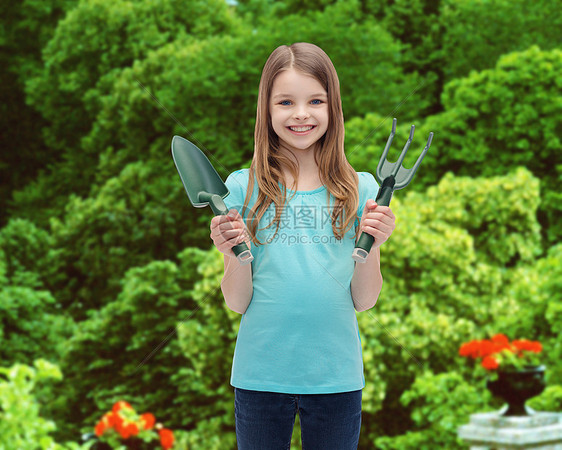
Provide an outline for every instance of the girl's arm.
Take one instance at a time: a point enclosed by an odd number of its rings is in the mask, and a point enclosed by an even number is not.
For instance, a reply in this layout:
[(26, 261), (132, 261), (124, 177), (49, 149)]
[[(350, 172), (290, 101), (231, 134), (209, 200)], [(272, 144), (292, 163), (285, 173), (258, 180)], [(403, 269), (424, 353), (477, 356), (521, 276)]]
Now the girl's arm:
[(383, 281), (382, 275), (380, 269), (380, 249), (377, 247), (372, 249), (364, 263), (356, 263), (351, 283), (351, 293), (355, 308), (359, 312), (367, 310), (375, 306), (382, 287)]
[(231, 310), (240, 314), (244, 314), (251, 300), (253, 292), (252, 273), (251, 264), (241, 265), (232, 250), (232, 247), (244, 241), (249, 249), (251, 246), (244, 222), (236, 209), (231, 209), (227, 215), (222, 215), (214, 216), (211, 221), (211, 237), (217, 249), (223, 253), (224, 257), (224, 273), (221, 283), (221, 289), (227, 305)]
[(224, 275), (221, 282), (221, 289), (227, 305), (229, 309), (240, 314), (244, 314), (252, 298), (253, 291), (252, 274), (252, 268), (251, 264), (241, 265), (235, 256), (224, 255)]
[(376, 303), (382, 288), (383, 279), (380, 268), (380, 247), (391, 235), (395, 227), (395, 217), (390, 208), (386, 206), (378, 206), (374, 200), (369, 199), (364, 210), (360, 225), (361, 230), (373, 236), (375, 240), (370, 252), (365, 263), (356, 263), (351, 283), (351, 293), (356, 311), (364, 311), (373, 307)]

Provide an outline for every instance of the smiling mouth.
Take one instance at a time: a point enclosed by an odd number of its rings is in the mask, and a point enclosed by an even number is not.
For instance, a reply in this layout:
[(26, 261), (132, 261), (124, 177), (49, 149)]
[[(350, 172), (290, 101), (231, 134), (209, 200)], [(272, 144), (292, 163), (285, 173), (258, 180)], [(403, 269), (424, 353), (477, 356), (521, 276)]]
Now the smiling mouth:
[(310, 131), (316, 127), (317, 126), (304, 126), (292, 127), (290, 126), (286, 128), (295, 133), (305, 133)]

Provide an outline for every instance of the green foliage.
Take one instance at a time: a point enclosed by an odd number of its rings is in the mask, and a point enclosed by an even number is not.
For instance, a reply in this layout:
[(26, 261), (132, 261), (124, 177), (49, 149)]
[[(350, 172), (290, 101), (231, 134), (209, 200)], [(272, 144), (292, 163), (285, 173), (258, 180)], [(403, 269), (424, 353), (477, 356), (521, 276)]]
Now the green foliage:
[(5, 363), (13, 363), (17, 361), (28, 362), (35, 355), (43, 354), (51, 358), (56, 358), (62, 345), (62, 339), (68, 336), (72, 330), (72, 322), (62, 315), (54, 314), (52, 305), (55, 301), (49, 291), (39, 291), (23, 286), (8, 285), (0, 287), (0, 336), (2, 343), (0, 358)]
[[(554, 242), (561, 236), (562, 232), (556, 219), (560, 213), (559, 185), (562, 174), (562, 166), (555, 164), (562, 148), (559, 134), (559, 119), (562, 109), (561, 81), (558, 74), (562, 68), (562, 50), (542, 51), (535, 46), (523, 52), (506, 55), (500, 58), (495, 69), (472, 74), (465, 79), (452, 81), (445, 88), (442, 101), (448, 113), (440, 124), (443, 131), (438, 159), (443, 166), (458, 167), (457, 173), (468, 174), (478, 173), (485, 176), (501, 173), (522, 164), (541, 180), (541, 190), (545, 193), (541, 203), (541, 221), (549, 242)], [(444, 149), (456, 149), (451, 152)]]
[[(537, 411), (547, 411), (562, 412), (562, 385), (552, 385), (546, 387), (542, 394), (529, 400), (526, 404)], [(548, 382), (548, 376), (547, 379)]]
[(383, 2), (371, 0), (362, 0), (358, 8), (365, 17), (373, 17), (397, 40), (403, 44), (403, 53), (402, 65), (407, 73), (416, 71), (432, 81), (421, 87), (424, 97), (430, 99), (430, 104), (426, 110), (428, 115), (443, 110), (439, 97), (444, 85), (453, 79), (465, 77), (472, 71), (481, 71), (493, 67), (501, 56), (510, 52), (523, 51), (535, 44), (545, 51), (560, 47), (560, 32), (562, 25), (562, 14), (557, 0), (539, 0), (531, 4), (524, 0), (444, 0), (440, 1), (428, 0), (392, 1)]
[[(65, 374), (66, 384), (54, 387), (50, 413), (61, 423), (60, 438), (71, 439), (80, 425), (83, 432), (90, 432), (99, 418), (100, 411), (109, 410), (116, 401), (124, 399), (132, 404), (141, 405), (173, 430), (182, 421), (196, 419), (190, 414), (177, 414), (177, 404), (190, 405), (205, 404), (205, 400), (197, 396), (184, 379), (174, 382), (178, 369), (192, 364), (181, 352), (175, 334), (192, 316), (196, 322), (199, 317), (198, 309), (192, 298), (193, 283), (201, 276), (196, 272), (197, 267), (207, 256), (207, 252), (196, 249), (187, 249), (179, 255), (179, 264), (168, 261), (154, 261), (144, 266), (130, 269), (125, 275), (121, 290), (113, 301), (98, 310), (89, 310), (87, 320), (81, 321), (81, 326), (69, 340), (61, 358), (60, 366)], [(214, 300), (224, 302), (215, 295)]]
[[(559, 118), (562, 113), (561, 81), (558, 74), (562, 69), (562, 50), (541, 51), (536, 45), (525, 51), (504, 55), (493, 69), (471, 73), (468, 77), (451, 81), (445, 86), (442, 99), (445, 112), (428, 117), (425, 123), (416, 124), (415, 139), (405, 161), (406, 167), (411, 167), (425, 144), (430, 131), (435, 133), (432, 145), (409, 190), (423, 190), (436, 183), (449, 171), (457, 175), (474, 177), (502, 175), (523, 165), (540, 181), (541, 197), (538, 213), (545, 245), (550, 246), (562, 237), (562, 229), (557, 219), (561, 212), (562, 199), (559, 187), (562, 176), (562, 165), (557, 164), (562, 148), (559, 130)], [(373, 159), (378, 160), (390, 133), (391, 119), (370, 113), (362, 119), (358, 118), (348, 122), (346, 143), (348, 159), (358, 170), (371, 170)], [(395, 161), (409, 134), (410, 124), (399, 121), (388, 161)], [(518, 201), (525, 204), (529, 196)]]
[(4, 253), (3, 258), (5, 262), (6, 276), (12, 284), (20, 284), (30, 287), (43, 287), (47, 285), (40, 280), (39, 274), (44, 272), (48, 263), (45, 256), (49, 249), (53, 245), (52, 238), (48, 232), (37, 227), (34, 223), (21, 219), (15, 218), (10, 220), (6, 226), (0, 230), (0, 247)]
[[(202, 399), (198, 402), (190, 402), (191, 417), (186, 425), (196, 428), (190, 433), (191, 438), (190, 443), (195, 446), (197, 442), (208, 442), (214, 448), (233, 448), (235, 442), (233, 414), (224, 413), (231, 410), (234, 401), (233, 388), (229, 385), (231, 362), (224, 354), (233, 355), (238, 328), (237, 323), (240, 316), (226, 308), (220, 290), (220, 284), (223, 274), (223, 254), (212, 248), (204, 261), (197, 268), (197, 272), (201, 278), (194, 286), (192, 297), (196, 304), (197, 320), (186, 320), (178, 330), (178, 341), (183, 355), (190, 361), (190, 365), (181, 367), (172, 378), (173, 382), (187, 387), (181, 390), (191, 391), (191, 399)], [(225, 428), (231, 431), (225, 433)], [(194, 423), (193, 418), (199, 419)]]
[[(508, 261), (512, 264), (533, 262), (539, 250), (538, 228), (534, 211), (537, 207), (538, 183), (526, 170), (521, 169), (503, 177), (473, 179), (465, 177), (457, 178), (448, 173), (437, 186), (429, 188), (425, 195), (415, 192), (408, 192), (403, 202), (397, 198), (393, 200), (393, 211), (397, 218), (396, 229), (388, 243), (386, 252), (393, 257), (385, 263), (385, 272), (399, 280), (405, 272), (408, 276), (402, 283), (407, 293), (419, 294), (440, 299), (439, 309), (443, 312), (454, 312), (462, 317), (485, 320), (493, 318), (470, 301), (461, 308), (458, 297), (468, 293), (476, 296), (498, 293), (506, 270), (502, 268)], [(522, 194), (530, 196), (525, 211), (521, 212), (521, 204), (516, 201)], [(445, 301), (450, 294), (451, 302)]]
[(0, 359), (4, 364), (29, 363), (39, 355), (56, 361), (65, 340), (73, 331), (73, 322), (63, 314), (51, 292), (47, 288), (49, 283), (43, 283), (40, 274), (45, 268), (47, 263), (44, 256), (52, 242), (48, 234), (27, 221), (13, 218), (7, 226), (0, 230), (0, 343)]
[[(557, 1), (414, 1), (332, 0), (301, 1), (240, 0), (235, 7), (221, 0), (144, 2), (92, 0), (28, 0), (3, 8), (0, 31), (0, 60), (11, 75), (2, 75), (2, 147), (0, 195), (0, 359), (11, 367), (12, 381), (0, 381), (0, 441), (28, 449), (30, 441), (45, 448), (79, 448), (76, 442), (116, 400), (126, 399), (153, 413), (175, 432), (179, 448), (236, 448), (232, 393), (229, 376), (240, 316), (226, 308), (220, 289), (224, 261), (209, 239), (210, 211), (191, 209), (169, 154), (171, 136), (178, 133), (201, 145), (223, 178), (239, 167), (247, 167), (252, 156), (257, 90), (264, 62), (275, 46), (302, 41), (314, 42), (329, 54), (338, 72), (346, 121), (346, 155), (356, 170), (374, 172), (395, 116), (399, 123), (389, 159), (395, 162), (414, 122), (417, 134), (404, 164), (410, 168), (433, 130), (433, 145), (409, 189), (395, 193), (392, 205), (398, 227), (381, 251), (384, 285), (376, 308), (358, 315), (367, 383), (363, 393), (363, 423), (360, 448), (402, 449), (461, 448), (454, 430), (472, 414), (502, 406), (484, 387), (486, 372), (457, 355), (460, 343), (496, 333), (542, 341), (548, 389), (528, 404), (538, 410), (560, 410), (562, 373), (561, 306), (562, 254), (560, 216), (562, 167), (559, 163), (562, 55), (558, 39), (561, 17)], [(66, 375), (45, 386), (34, 383), (34, 370), (16, 363), (31, 363), (39, 357), (49, 358)], [(298, 419), (292, 443), (300, 449)]]
[[(526, 170), (520, 169), (506, 176), (484, 179), (456, 178), (449, 174), (423, 195), (413, 191), (393, 200), (392, 208), (398, 222), (391, 239), (381, 249), (384, 284), (376, 308), (358, 316), (364, 347), (365, 376), (369, 381), (364, 389), (363, 412), (377, 424), (368, 428), (369, 438), (366, 442), (382, 435), (401, 435), (408, 431), (416, 433), (400, 438), (399, 445), (392, 440), (386, 441), (387, 448), (413, 448), (420, 443), (433, 443), (434, 447), (451, 448), (441, 442), (443, 430), (427, 429), (415, 424), (410, 405), (399, 403), (398, 399), (420, 375), (420, 370), (436, 374), (455, 370), (455, 376), (461, 376), (469, 383), (482, 385), (484, 371), (475, 371), (464, 359), (457, 356), (460, 345), (467, 340), (487, 337), (498, 332), (505, 332), (512, 338), (531, 338), (541, 340), (545, 349), (548, 371), (554, 384), (559, 380), (560, 364), (556, 359), (556, 334), (543, 325), (541, 309), (536, 312), (537, 321), (527, 320), (525, 330), (509, 325), (526, 317), (528, 298), (514, 287), (521, 267), (541, 267), (547, 260), (535, 260), (539, 245), (537, 222), (533, 209), (537, 207), (538, 183)], [(529, 211), (519, 211), (520, 204), (512, 200), (528, 194)], [(558, 273), (540, 272), (546, 284), (559, 279)], [(390, 424), (384, 419), (389, 416), (398, 418)], [(538, 299), (543, 309), (549, 302)], [(457, 420), (466, 420), (466, 416), (456, 416)], [(508, 243), (527, 242), (526, 246)], [(506, 266), (505, 261), (510, 261), (512, 267)], [(536, 306), (529, 304), (529, 310)]]
[(53, 125), (44, 137), (49, 146), (63, 150), (70, 145), (77, 143), (76, 139), (87, 131), (97, 109), (96, 98), (100, 93), (96, 86), (104, 86), (107, 77), (114, 78), (121, 68), (131, 66), (135, 60), (143, 59), (149, 52), (177, 39), (187, 37), (194, 39), (214, 34), (234, 31), (236, 21), (229, 12), (224, 1), (191, 1), (171, 0), (156, 2), (133, 2), (122, 0), (109, 2), (101, 0), (83, 0), (59, 22), (53, 38), (43, 50), (44, 73), (28, 81), (26, 88), (29, 100)]
[(57, 160), (49, 160), (48, 171), (16, 195), (12, 208), (19, 216), (31, 218), (47, 227), (49, 217), (60, 216), (71, 193), (87, 197), (95, 175), (100, 152), (122, 144), (113, 140), (109, 146), (91, 146), (82, 141), (91, 129), (100, 108), (99, 100), (102, 95), (110, 95), (114, 80), (122, 70), (145, 58), (153, 51), (176, 39), (192, 41), (217, 33), (236, 33), (241, 24), (223, 1), (170, 0), (155, 2), (134, 2), (128, 1), (82, 0), (59, 22), (53, 37), (43, 49), (41, 71), (35, 75), (26, 77), (25, 88), (27, 100), (49, 123), (37, 135), (49, 148), (57, 151)]
[[(402, 55), (403, 59), (402, 65), (407, 73), (418, 72), (424, 77), (425, 83), (417, 87), (422, 98), (427, 99), (428, 103), (422, 115), (424, 116), (441, 110), (439, 98), (443, 83), (443, 77), (442, 70), (449, 65), (448, 55), (441, 53), (444, 29), (439, 9), (442, 2), (431, 0), (388, 1), (363, 0), (361, 3), (364, 14), (368, 17), (374, 16), (379, 23), (398, 41), (403, 45)], [(404, 109), (402, 109), (400, 116), (404, 115)]]
[(548, 369), (548, 376), (553, 384), (560, 383), (562, 379), (562, 367), (560, 363), (562, 356), (562, 343), (559, 338), (561, 327), (561, 313), (560, 306), (562, 298), (561, 282), (562, 278), (562, 244), (550, 248), (547, 255), (529, 267), (519, 267), (511, 272), (509, 286), (505, 295), (513, 303), (509, 314), (501, 314), (497, 320), (498, 326), (507, 331), (514, 336), (526, 337), (530, 339), (541, 340), (544, 348), (548, 349), (544, 363)]
[(559, 47), (562, 24), (562, 15), (559, 2), (551, 0), (539, 0), (530, 4), (524, 0), (443, 0), (440, 7), (439, 20), (443, 28), (441, 54), (445, 63), (442, 67), (446, 81), (466, 76), (471, 71), (480, 71), (493, 67), (498, 59), (505, 54), (516, 51), (523, 51), (535, 44), (545, 51)]
[[(52, 219), (51, 224), (54, 243), (51, 255), (53, 288), (60, 302), (77, 318), (82, 318), (89, 308), (101, 305), (114, 298), (120, 287), (121, 279), (129, 267), (143, 265), (155, 258), (173, 255), (176, 248), (186, 243), (186, 231), (197, 223), (196, 217), (182, 220), (175, 217), (176, 211), (186, 211), (186, 200), (180, 183), (169, 177), (174, 169), (173, 164), (169, 164), (167, 176), (162, 176), (158, 166), (135, 163), (127, 166), (118, 177), (110, 179), (99, 191), (96, 196), (85, 199), (72, 197), (67, 206), (64, 220)], [(192, 239), (198, 238), (196, 233)]]
[(400, 436), (375, 438), (375, 445), (381, 449), (420, 449), (427, 450), (436, 448), (459, 449), (463, 448), (462, 443), (456, 436), (458, 427), (468, 421), (470, 414), (489, 410), (490, 393), (482, 385), (478, 386), (473, 383), (468, 383), (462, 376), (455, 372), (449, 372), (437, 374), (425, 371), (417, 376), (410, 389), (404, 392), (400, 400), (404, 406), (410, 408), (415, 431), (410, 431)]
[(11, 367), (0, 367), (0, 448), (4, 449), (17, 448), (58, 449), (64, 448), (57, 445), (49, 434), (56, 429), (55, 422), (48, 420), (40, 416), (40, 404), (33, 395), (33, 391), (36, 385), (44, 380), (52, 378), (58, 380), (62, 379), (62, 375), (58, 367), (41, 358), (34, 362), (33, 367), (17, 364)]
[(0, 65), (3, 69), (0, 75), (0, 146), (3, 150), (0, 155), (0, 227), (7, 222), (9, 214), (7, 207), (13, 191), (22, 188), (36, 178), (40, 169), (57, 158), (57, 151), (45, 147), (40, 138), (41, 127), (47, 125), (45, 119), (36, 111), (25, 103), (24, 82), (33, 74), (40, 73), (42, 66), (40, 58), (42, 49), (52, 37), (59, 19), (76, 4), (78, 0), (25, 0), (13, 2), (5, 1), (0, 5)]
[[(458, 427), (467, 423), (471, 414), (496, 410), (497, 400), (492, 398), (483, 381), (476, 383), (468, 382), (456, 372), (451, 372), (436, 374), (429, 372), (425, 372), (416, 378), (410, 389), (404, 392), (400, 399), (401, 403), (406, 407), (410, 408), (415, 430), (396, 436), (375, 437), (374, 442), (376, 446), (382, 450), (389, 449), (423, 449), (427, 450), (436, 448), (461, 449), (466, 446), (457, 436)], [(528, 405), (538, 411), (561, 411), (562, 390), (560, 386), (548, 386), (542, 394), (528, 401)], [(495, 404), (492, 409), (489, 404)]]
[(10, 70), (16, 73), (23, 79), (42, 65), (37, 59), (43, 48), (52, 38), (59, 21), (66, 13), (74, 8), (79, 0), (51, 0), (47, 2), (40, 0), (25, 0), (21, 2), (12, 2), (2, 5), (2, 25), (0, 35), (0, 46), (9, 51), (12, 55), (10, 59), (11, 65)]
[(547, 303), (545, 315), (552, 328), (552, 333), (555, 335), (562, 333), (562, 302), (559, 300), (562, 300), (562, 243), (550, 248), (547, 256), (537, 264), (537, 268), (541, 281), (541, 287), (544, 303)]
[(0, 449), (7, 450), (15, 448), (45, 450), (87, 450), (91, 448), (94, 441), (83, 444), (71, 441), (62, 444), (56, 443), (50, 434), (56, 430), (56, 424), (51, 420), (45, 419), (42, 414), (45, 403), (42, 395), (45, 389), (49, 389), (49, 383), (45, 380), (62, 380), (63, 376), (58, 366), (41, 358), (34, 361), (32, 366), (17, 363), (10, 367), (0, 367)]

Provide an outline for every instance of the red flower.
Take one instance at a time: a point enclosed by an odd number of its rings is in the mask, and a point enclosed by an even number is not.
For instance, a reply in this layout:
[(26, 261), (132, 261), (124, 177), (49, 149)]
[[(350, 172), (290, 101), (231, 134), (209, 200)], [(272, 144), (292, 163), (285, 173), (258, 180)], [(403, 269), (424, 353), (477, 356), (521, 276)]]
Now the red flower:
[(122, 429), (124, 420), (122, 416), (116, 413), (109, 413), (112, 414), (113, 425), (117, 431), (120, 431)]
[(97, 424), (95, 428), (95, 433), (98, 437), (102, 435), (107, 427), (103, 420), (100, 420)]
[(488, 370), (492, 370), (498, 368), (499, 365), (496, 359), (492, 356), (488, 355), (483, 359), (481, 364), (484, 368)]
[[(530, 360), (528, 352), (540, 353), (542, 350), (542, 345), (537, 341), (530, 341), (526, 339), (515, 340), (510, 343), (508, 338), (504, 334), (498, 333), (488, 340), (474, 340), (462, 344), (459, 350), (459, 355), (475, 359), (482, 358), (482, 366), (489, 370), (494, 370), (501, 366), (513, 366), (518, 367), (517, 364), (522, 364)], [(523, 359), (523, 363), (514, 363), (514, 359), (519, 360)]]
[(112, 412), (107, 412), (98, 423), (95, 428), (95, 432), (97, 436), (101, 436), (105, 431), (105, 430), (113, 427), (116, 423), (115, 414)]
[(503, 334), (497, 334), (493, 336), (491, 340), (494, 344), (495, 348), (495, 352), (499, 352), (505, 349), (512, 351), (512, 348), (509, 342), (509, 339)]
[(504, 334), (498, 333), (491, 338), (492, 342), (502, 345), (507, 345), (509, 344), (509, 340)]
[(151, 413), (145, 413), (141, 415), (141, 421), (144, 425), (144, 429), (148, 430), (153, 428), (153, 427), (155, 423), (155, 416)]
[(108, 422), (109, 426), (113, 427), (114, 426), (117, 424), (119, 419), (120, 419), (120, 415), (116, 413), (110, 412), (109, 412), (105, 414), (106, 419)]
[(492, 342), (487, 340), (483, 340), (480, 344), (479, 354), (478, 356), (482, 358), (484, 358), (496, 352), (496, 345)]
[(129, 403), (125, 401), (119, 401), (115, 403), (112, 409), (112, 410), (114, 413), (118, 413), (121, 409), (128, 409), (132, 410), (133, 409)]
[(462, 344), (459, 350), (459, 355), (462, 356), (476, 358), (478, 354), (480, 343), (479, 345), (479, 341), (474, 340), (469, 342)]
[(124, 421), (123, 424), (118, 431), (121, 435), (122, 438), (126, 439), (130, 437), (130, 436), (134, 436), (138, 434), (139, 430), (138, 426), (134, 422)]
[(164, 428), (159, 431), (161, 442), (162, 447), (166, 450), (167, 450), (171, 448), (174, 442), (174, 437), (172, 431)]
[(540, 353), (542, 350), (542, 345), (537, 341), (531, 341), (524, 339), (520, 340), (515, 340), (511, 343), (520, 351), (531, 351), (536, 353)]
[[(161, 423), (155, 425), (156, 420), (154, 415), (148, 412), (139, 416), (134, 410), (129, 403), (122, 401), (118, 401), (113, 406), (111, 411), (104, 414), (100, 421), (95, 425), (95, 432), (102, 442), (107, 442), (107, 439), (115, 439), (115, 436), (102, 437), (106, 430), (113, 428), (119, 434), (122, 439), (128, 439), (132, 436), (140, 435), (140, 438), (151, 441), (160, 438), (162, 447), (166, 450), (170, 449), (174, 442), (174, 437), (172, 431), (168, 429), (164, 429)], [(125, 410), (131, 410), (125, 413), (121, 412)], [(158, 436), (156, 433), (158, 429)], [(155, 430), (151, 431), (154, 427)]]

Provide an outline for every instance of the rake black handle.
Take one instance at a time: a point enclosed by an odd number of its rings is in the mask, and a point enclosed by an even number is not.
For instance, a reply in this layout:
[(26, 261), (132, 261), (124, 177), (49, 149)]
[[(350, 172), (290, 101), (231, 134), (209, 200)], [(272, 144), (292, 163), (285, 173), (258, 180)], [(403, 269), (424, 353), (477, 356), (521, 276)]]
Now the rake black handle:
[[(374, 242), (374, 237), (368, 233), (362, 232), (353, 252), (352, 257), (356, 262), (365, 263)], [(395, 179), (392, 175), (386, 178), (385, 178), (379, 190), (375, 201), (378, 205), (389, 206), (394, 189)]]

